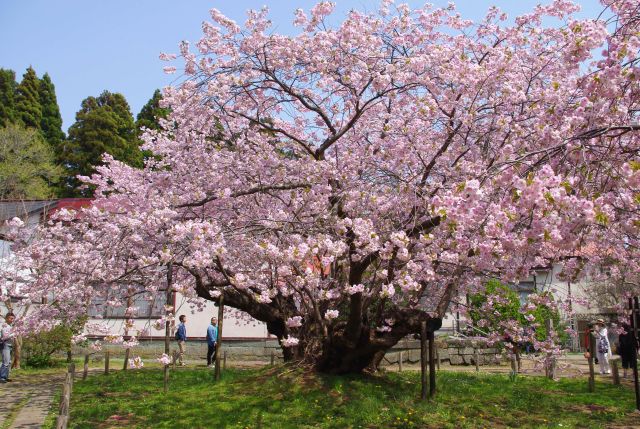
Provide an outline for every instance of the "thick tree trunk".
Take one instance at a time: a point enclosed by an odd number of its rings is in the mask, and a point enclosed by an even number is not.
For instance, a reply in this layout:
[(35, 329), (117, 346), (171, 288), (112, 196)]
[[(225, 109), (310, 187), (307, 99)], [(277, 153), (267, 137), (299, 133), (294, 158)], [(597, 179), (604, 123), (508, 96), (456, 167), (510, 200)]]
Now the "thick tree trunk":
[(225, 305), (244, 311), (254, 318), (265, 323), (269, 334), (276, 336), (281, 344), (283, 339), (293, 336), (300, 340), (296, 347), (283, 347), (284, 362), (302, 361), (313, 366), (319, 372), (334, 374), (360, 373), (364, 371), (377, 369), (385, 353), (407, 335), (420, 332), (420, 323), (426, 320), (428, 331), (437, 331), (443, 322), (440, 318), (432, 317), (422, 310), (413, 308), (387, 308), (381, 320), (394, 319), (393, 325), (387, 332), (378, 332), (372, 328), (366, 314), (362, 310), (362, 300), (351, 301), (355, 311), (360, 317), (360, 322), (350, 315), (347, 320), (331, 324), (328, 330), (323, 330), (312, 313), (303, 319), (303, 326), (289, 329), (286, 324), (287, 318), (300, 313), (292, 298), (277, 297), (270, 303), (258, 303), (251, 293), (222, 285), (206, 285), (200, 276), (196, 276), (196, 291), (200, 297), (215, 302), (220, 300), (211, 296), (210, 291), (224, 287), (224, 297)]
[(15, 369), (21, 369), (21, 361), (22, 341), (22, 337), (15, 337), (14, 340), (13, 357), (12, 368)]
[(360, 373), (369, 368), (377, 367), (376, 359), (384, 355), (384, 350), (381, 350), (379, 346), (374, 345), (367, 341), (360, 341), (356, 348), (342, 344), (333, 346), (329, 348), (327, 355), (322, 357), (317, 366), (318, 371), (331, 374), (337, 374)]
[[(389, 333), (379, 334), (365, 327), (360, 334), (357, 343), (353, 343), (339, 333), (332, 338), (321, 357), (317, 360), (317, 369), (321, 372), (334, 374), (360, 373), (365, 370), (376, 371), (386, 352), (392, 348), (395, 344), (407, 335), (416, 332), (413, 319), (400, 320)], [(435, 318), (427, 320), (427, 329), (433, 333), (441, 327), (442, 319)]]

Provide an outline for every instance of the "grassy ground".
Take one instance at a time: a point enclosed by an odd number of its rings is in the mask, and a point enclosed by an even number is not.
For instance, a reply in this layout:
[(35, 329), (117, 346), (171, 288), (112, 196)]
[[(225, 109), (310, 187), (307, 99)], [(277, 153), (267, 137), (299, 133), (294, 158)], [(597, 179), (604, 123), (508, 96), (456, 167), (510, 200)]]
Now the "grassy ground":
[(392, 373), (381, 376), (319, 376), (281, 367), (245, 370), (233, 369), (226, 371), (221, 383), (213, 383), (211, 371), (204, 369), (179, 369), (171, 373), (170, 392), (165, 395), (162, 391), (162, 372), (157, 369), (122, 371), (105, 376), (101, 374), (75, 383), (71, 408), (71, 428), (296, 428), (435, 428), (572, 427), (593, 428), (640, 424), (640, 418), (633, 414), (634, 398), (631, 389), (598, 381), (596, 394), (586, 393), (586, 379), (566, 379), (554, 382), (540, 377), (519, 377), (513, 383), (506, 376), (469, 374), (441, 371), (438, 375), (438, 397), (433, 401), (419, 402), (419, 374), (414, 372)]

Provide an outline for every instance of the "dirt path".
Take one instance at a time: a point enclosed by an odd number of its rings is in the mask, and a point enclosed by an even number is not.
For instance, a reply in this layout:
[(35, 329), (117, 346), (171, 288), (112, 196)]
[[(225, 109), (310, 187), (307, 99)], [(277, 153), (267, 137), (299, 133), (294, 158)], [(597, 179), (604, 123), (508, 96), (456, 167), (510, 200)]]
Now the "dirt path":
[(59, 390), (63, 380), (63, 373), (34, 375), (30, 374), (18, 374), (12, 377), (14, 381), (0, 385), (0, 428), (19, 429), (33, 429), (40, 428), (49, 412), (55, 393)]

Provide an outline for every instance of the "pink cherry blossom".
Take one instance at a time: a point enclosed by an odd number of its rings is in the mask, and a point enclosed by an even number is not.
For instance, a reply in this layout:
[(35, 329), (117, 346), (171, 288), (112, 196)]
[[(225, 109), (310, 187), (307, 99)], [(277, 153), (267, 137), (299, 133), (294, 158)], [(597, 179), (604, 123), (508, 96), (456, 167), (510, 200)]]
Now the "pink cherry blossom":
[[(640, 165), (634, 156), (640, 148), (637, 119), (640, 86), (638, 58), (640, 24), (632, 1), (606, 2), (605, 19), (578, 18), (576, 5), (566, 0), (554, 0), (512, 20), (495, 8), (473, 26), (451, 6), (438, 8), (428, 4), (417, 9), (384, 1), (379, 12), (352, 11), (335, 25), (334, 4), (328, 1), (294, 14), (297, 34), (281, 35), (271, 25), (267, 9), (249, 12), (242, 26), (214, 8), (198, 42), (178, 46), (185, 75), (178, 86), (164, 88), (162, 104), (173, 111), (160, 130), (147, 130), (142, 148), (154, 154), (141, 170), (128, 167), (107, 154), (94, 175), (81, 179), (96, 189), (93, 206), (77, 211), (61, 211), (33, 234), (20, 233), (27, 227), (12, 220), (10, 231), (15, 263), (0, 267), (1, 299), (23, 295), (25, 304), (42, 302), (15, 328), (27, 332), (49, 329), (64, 320), (81, 320), (97, 299), (125, 311), (130, 296), (165, 294), (167, 271), (171, 266), (174, 290), (186, 295), (199, 310), (198, 300), (219, 301), (267, 324), (268, 331), (281, 341), (285, 359), (305, 359), (328, 373), (362, 371), (378, 352), (419, 331), (423, 321), (436, 330), (450, 307), (467, 293), (481, 293), (490, 277), (513, 283), (531, 276), (538, 267), (561, 266), (563, 279), (605, 278), (623, 288), (640, 290), (640, 210)], [(503, 332), (518, 342), (531, 336), (514, 320), (487, 336), (488, 341), (498, 341)], [(542, 306), (567, 309), (543, 293), (532, 297), (523, 314)], [(553, 357), (559, 352), (555, 337), (533, 344)], [(172, 319), (170, 313), (156, 322), (159, 329)], [(122, 344), (124, 331), (106, 341)], [(329, 311), (340, 311), (340, 320), (330, 321)], [(301, 326), (288, 326), (298, 316)]]

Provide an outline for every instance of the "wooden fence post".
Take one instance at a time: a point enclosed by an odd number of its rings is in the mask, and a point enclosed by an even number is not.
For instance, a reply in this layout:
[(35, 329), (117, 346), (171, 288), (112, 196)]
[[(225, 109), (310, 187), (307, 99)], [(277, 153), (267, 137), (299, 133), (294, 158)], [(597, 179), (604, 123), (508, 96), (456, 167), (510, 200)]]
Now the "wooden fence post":
[(440, 369), (441, 360), (439, 354), (439, 349), (437, 346), (437, 342), (435, 345), (436, 360), (437, 368), (438, 372)]
[(429, 397), (432, 398), (435, 396), (436, 390), (436, 367), (434, 347), (435, 345), (435, 336), (433, 331), (428, 331), (429, 345)]
[(163, 387), (164, 393), (167, 393), (168, 389), (169, 371), (169, 364), (165, 364), (163, 368)]
[(174, 350), (172, 353), (172, 364), (174, 369), (176, 368), (178, 357), (178, 351)]
[(427, 397), (427, 359), (428, 361), (427, 352), (427, 334), (426, 321), (421, 321), (421, 333), (420, 337), (421, 347), (421, 399), (426, 401)]
[(89, 361), (90, 357), (88, 353), (86, 355), (85, 353), (83, 371), (82, 380), (86, 380), (86, 379), (88, 375)]
[(589, 392), (595, 392), (595, 382), (594, 359), (595, 347), (596, 341), (594, 332), (589, 332), (589, 356), (588, 360), (589, 366), (589, 377), (588, 388)]
[(271, 352), (270, 364), (272, 367), (275, 363), (275, 353), (273, 349)]
[(63, 385), (63, 389), (60, 401), (59, 414), (56, 421), (56, 429), (66, 429), (68, 424), (69, 416), (69, 412), (70, 398), (72, 389), (73, 377), (73, 372), (75, 369), (70, 366), (65, 378)]
[(105, 361), (104, 374), (107, 375), (109, 374), (109, 368), (110, 352), (107, 350), (105, 353)]
[(479, 351), (477, 347), (475, 345), (474, 347), (474, 355), (475, 371), (478, 372), (479, 372)]
[(620, 385), (620, 381), (618, 363), (619, 365), (619, 359), (616, 358), (611, 360), (612, 372), (613, 384), (616, 385)]
[(223, 353), (223, 369), (226, 370), (227, 355), (227, 351), (225, 350)]
[[(550, 379), (555, 379), (556, 361), (551, 352), (548, 352), (547, 355), (545, 368), (547, 377)], [(547, 318), (546, 325), (547, 339), (550, 339), (552, 328), (552, 320)]]
[(401, 351), (399, 352), (398, 363), (398, 368), (399, 372), (402, 372), (403, 370), (403, 351)]
[(224, 310), (224, 289), (219, 297), (218, 308), (218, 331), (216, 361), (214, 372), (214, 379), (219, 382), (221, 375), (220, 360), (221, 356), (223, 341), (223, 332)]
[[(632, 336), (634, 345), (638, 343), (638, 319), (640, 307), (640, 304), (638, 296), (629, 299), (630, 323), (633, 334)], [(640, 410), (640, 382), (638, 376), (638, 364), (637, 353), (632, 353), (631, 367), (633, 371), (634, 389), (636, 401), (636, 410)]]
[(130, 354), (130, 349), (126, 347), (125, 354), (123, 368), (124, 371), (126, 371), (128, 367), (128, 363)]
[(517, 361), (516, 355), (512, 353), (510, 358), (511, 368), (511, 375), (512, 381), (515, 380), (515, 376), (516, 378), (518, 372)]
[(68, 373), (71, 374), (71, 384), (72, 382), (72, 385), (75, 380), (75, 363), (71, 362), (68, 367)]

